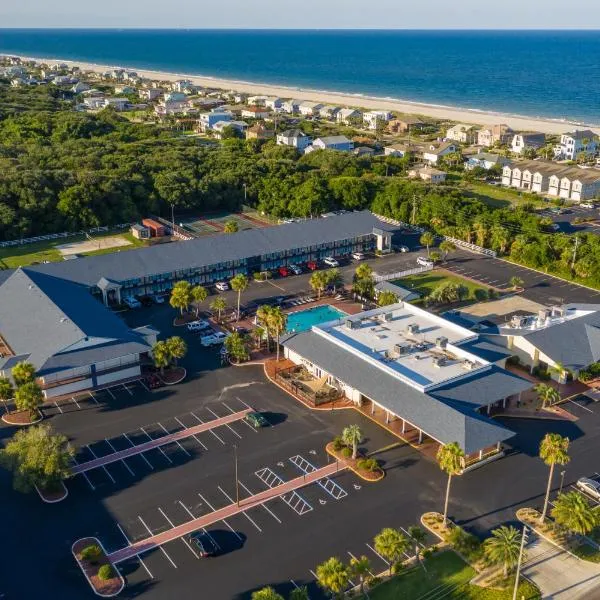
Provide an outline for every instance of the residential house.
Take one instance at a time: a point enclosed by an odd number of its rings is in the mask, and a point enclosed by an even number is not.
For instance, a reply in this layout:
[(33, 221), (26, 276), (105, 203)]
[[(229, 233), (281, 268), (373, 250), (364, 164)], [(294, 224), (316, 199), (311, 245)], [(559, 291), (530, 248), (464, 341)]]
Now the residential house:
[(262, 119), (267, 118), (270, 114), (270, 109), (263, 106), (254, 105), (252, 106), (247, 106), (242, 108), (241, 114), (242, 118), (249, 118)]
[(299, 108), (301, 103), (301, 101), (293, 99), (285, 100), (282, 104), (282, 110), (289, 114), (296, 114), (299, 112)]
[(276, 141), (277, 145), (282, 145), (291, 146), (300, 151), (302, 151), (312, 143), (312, 138), (299, 129), (290, 129), (276, 135)]
[(409, 170), (408, 175), (411, 178), (420, 178), (421, 180), (435, 184), (443, 183), (446, 178), (446, 173), (442, 171), (429, 166), (424, 166), (420, 165), (422, 166), (417, 166)]
[(279, 111), (282, 109), (283, 101), (281, 98), (277, 97), (271, 97), (266, 99), (265, 103), (265, 107), (268, 108), (273, 111)]
[(104, 108), (104, 100), (105, 100), (104, 96), (91, 96), (83, 99), (83, 104), (87, 110), (95, 110), (99, 109)]
[(392, 116), (390, 112), (386, 111), (378, 110), (371, 111), (363, 113), (363, 123), (368, 129), (375, 130), (380, 127), (389, 122)]
[(253, 95), (255, 96), (251, 96), (247, 97), (246, 101), (248, 105), (253, 106), (262, 106), (264, 107), (266, 102), (269, 98), (268, 96), (262, 95)]
[(212, 129), (215, 133), (215, 137), (221, 140), (224, 130), (229, 127), (230, 127), (236, 130), (236, 131), (242, 138), (245, 131), (248, 127), (247, 123), (243, 121), (233, 120), (227, 121), (219, 121), (214, 124)]
[(246, 102), (248, 95), (244, 93), (233, 93), (232, 96), (234, 102), (240, 104), (238, 103), (242, 103)]
[(318, 116), (320, 110), (324, 105), (318, 102), (304, 101), (299, 106), (299, 111), (301, 115), (308, 116)]
[(544, 133), (536, 132), (527, 132), (525, 133), (520, 133), (513, 135), (511, 143), (511, 151), (517, 154), (521, 154), (529, 149), (538, 149), (544, 146), (546, 138)]
[(548, 195), (562, 198), (578, 202), (585, 200), (597, 198), (600, 194), (600, 169), (584, 169), (576, 167), (567, 167), (552, 175), (549, 180)]
[(321, 108), (319, 112), (319, 116), (325, 119), (335, 121), (337, 114), (341, 109), (339, 106), (331, 105), (326, 105)]
[(126, 98), (113, 97), (109, 98), (104, 98), (104, 108), (110, 107), (117, 111), (123, 111), (127, 110), (130, 106), (130, 101)]
[(337, 122), (341, 124), (350, 125), (356, 125), (362, 121), (362, 112), (356, 109), (350, 108), (343, 108), (337, 113), (336, 118)]
[(367, 146), (358, 146), (360, 147), (355, 147), (352, 151), (353, 154), (358, 157), (368, 157), (372, 156), (376, 153), (375, 149), (372, 148)]
[(426, 124), (418, 118), (409, 116), (404, 116), (406, 117), (391, 119), (388, 123), (387, 128), (388, 132), (393, 133), (407, 133), (411, 131), (420, 129)]
[(458, 124), (449, 128), (446, 133), (445, 139), (469, 145), (474, 144), (477, 138), (477, 130), (473, 125), (465, 124)]
[(570, 132), (561, 135), (560, 145), (556, 149), (557, 158), (572, 160), (576, 160), (580, 158), (592, 158), (597, 154), (599, 147), (598, 135), (588, 129), (586, 130), (577, 130)]
[(168, 102), (170, 101), (175, 102), (183, 102), (187, 100), (187, 97), (185, 93), (172, 91), (170, 92), (165, 92), (164, 95), (164, 100)]
[(423, 149), (422, 157), (424, 161), (433, 164), (437, 164), (440, 159), (459, 151), (459, 146), (453, 142), (445, 141), (447, 142), (433, 143)]
[(275, 134), (274, 130), (267, 128), (264, 124), (258, 123), (248, 128), (245, 135), (246, 139), (257, 139), (261, 140), (272, 139)]
[(422, 147), (405, 143), (398, 143), (390, 145), (384, 148), (384, 155), (387, 156), (403, 157), (408, 154), (413, 155), (417, 153), (418, 151), (422, 151)]
[(194, 89), (195, 87), (192, 81), (185, 79), (181, 79), (183, 80), (178, 80), (172, 83), (171, 86), (172, 90), (177, 92), (184, 93), (190, 88)]
[(193, 114), (199, 111), (195, 108), (191, 107), (188, 101), (164, 100), (154, 107), (154, 110), (157, 115), (163, 116), (179, 114)]
[(211, 112), (200, 114), (198, 122), (198, 128), (201, 132), (205, 132), (212, 129), (217, 122), (226, 121), (231, 121), (233, 116), (230, 112), (220, 111), (211, 111)]
[(120, 86), (115, 86), (114, 90), (115, 94), (121, 94), (126, 95), (135, 94), (137, 90), (133, 87), (126, 85), (118, 85)]
[(77, 83), (71, 88), (71, 91), (75, 94), (80, 94), (84, 92), (88, 91), (92, 88), (86, 83), (81, 81)]
[(152, 101), (162, 96), (163, 92), (162, 88), (148, 88), (146, 89), (140, 89), (138, 93), (139, 97), (145, 100)]
[(333, 136), (323, 137), (315, 139), (312, 146), (306, 147), (305, 152), (323, 149), (341, 151), (350, 151), (354, 149), (354, 142), (350, 140), (345, 136), (341, 135), (337, 136)]
[(508, 144), (511, 140), (515, 132), (506, 124), (498, 124), (493, 126), (490, 128), (483, 128), (477, 132), (477, 145), (487, 147), (491, 147), (497, 144)]
[(464, 167), (468, 170), (472, 170), (478, 168), (489, 170), (495, 167), (503, 167), (511, 162), (508, 158), (499, 154), (484, 152), (479, 152), (479, 153), (468, 157)]

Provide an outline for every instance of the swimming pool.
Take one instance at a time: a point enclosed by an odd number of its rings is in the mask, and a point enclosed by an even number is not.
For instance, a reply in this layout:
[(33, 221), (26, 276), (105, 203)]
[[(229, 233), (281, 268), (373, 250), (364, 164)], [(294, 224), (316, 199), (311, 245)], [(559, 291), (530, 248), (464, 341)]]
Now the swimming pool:
[(288, 314), (287, 327), (287, 332), (298, 332), (310, 330), (312, 326), (342, 318), (346, 313), (330, 305), (325, 304), (312, 308), (294, 312)]

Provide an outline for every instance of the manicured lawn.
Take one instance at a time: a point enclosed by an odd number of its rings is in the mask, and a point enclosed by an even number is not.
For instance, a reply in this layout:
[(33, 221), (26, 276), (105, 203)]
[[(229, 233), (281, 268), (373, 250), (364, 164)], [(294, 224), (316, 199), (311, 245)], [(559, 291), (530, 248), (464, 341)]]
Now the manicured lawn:
[(475, 300), (475, 291), (479, 289), (487, 290), (488, 289), (460, 276), (452, 275), (444, 271), (434, 270), (429, 272), (408, 276), (397, 280), (393, 280), (391, 283), (408, 289), (412, 289), (419, 293), (423, 298), (427, 296), (437, 287), (441, 284), (446, 282), (450, 282), (464, 285), (468, 288), (469, 292), (467, 300), (471, 301)]
[[(395, 600), (399, 599), (416, 600), (423, 598), (443, 598), (447, 600), (512, 600), (512, 589), (504, 591), (478, 587), (467, 583), (475, 576), (475, 571), (451, 550), (436, 555), (425, 562), (427, 573), (421, 568), (412, 569), (375, 588), (369, 595), (370, 600)], [(517, 598), (528, 600), (536, 600), (540, 598), (540, 594), (535, 587), (526, 582), (522, 582), (519, 587)], [(431, 594), (432, 590), (436, 590), (436, 594)]]

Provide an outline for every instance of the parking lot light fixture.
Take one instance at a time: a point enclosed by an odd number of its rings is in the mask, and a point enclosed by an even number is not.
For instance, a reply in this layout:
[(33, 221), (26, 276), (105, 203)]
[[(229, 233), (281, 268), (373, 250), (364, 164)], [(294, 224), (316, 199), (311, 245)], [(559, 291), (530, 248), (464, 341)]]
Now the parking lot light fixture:
[(562, 470), (560, 474), (561, 476), (561, 480), (558, 494), (560, 495), (562, 492), (564, 482), (564, 478), (566, 473), (566, 470)]
[(240, 503), (239, 494), (239, 490), (238, 467), (238, 463), (237, 446), (235, 443), (233, 446), (234, 452), (235, 474), (235, 478), (236, 500), (236, 504), (239, 508)]

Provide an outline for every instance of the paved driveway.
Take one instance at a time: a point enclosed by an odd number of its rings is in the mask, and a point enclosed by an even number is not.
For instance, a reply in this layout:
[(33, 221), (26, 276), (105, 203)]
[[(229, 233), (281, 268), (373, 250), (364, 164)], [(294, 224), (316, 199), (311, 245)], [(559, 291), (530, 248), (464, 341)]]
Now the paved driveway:
[(542, 592), (542, 599), (569, 600), (589, 599), (597, 597), (595, 593), (600, 589), (600, 565), (598, 565), (580, 560), (559, 549), (542, 539), (535, 537), (527, 547), (527, 561), (523, 573), (537, 584)]

